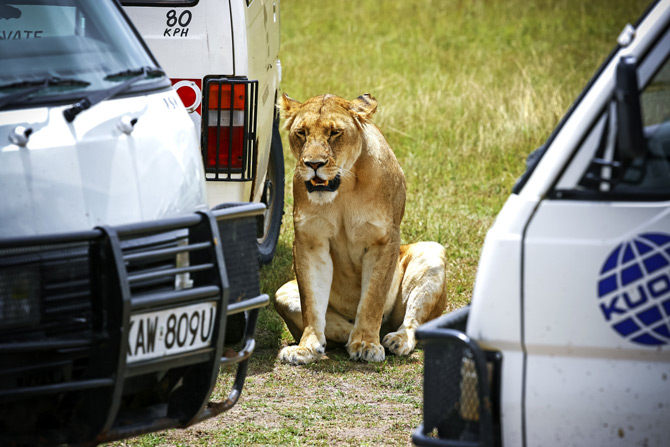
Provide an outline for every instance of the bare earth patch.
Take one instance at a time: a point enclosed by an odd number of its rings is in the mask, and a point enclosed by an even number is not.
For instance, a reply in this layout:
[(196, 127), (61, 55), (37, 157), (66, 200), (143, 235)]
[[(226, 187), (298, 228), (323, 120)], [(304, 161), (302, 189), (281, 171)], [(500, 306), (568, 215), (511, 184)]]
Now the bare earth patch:
[[(257, 352), (254, 356), (242, 396), (235, 408), (216, 419), (187, 430), (171, 432), (165, 441), (186, 444), (203, 437), (218, 441), (226, 445), (266, 445), (281, 444), (304, 445), (411, 445), (410, 432), (419, 424), (421, 413), (422, 353), (416, 353), (406, 360), (390, 356), (384, 364), (368, 364), (349, 361), (344, 349), (338, 349), (317, 363), (306, 367), (298, 367), (282, 364), (276, 360), (276, 352), (269, 350)], [(231, 375), (226, 375), (217, 386), (217, 391), (228, 390)]]

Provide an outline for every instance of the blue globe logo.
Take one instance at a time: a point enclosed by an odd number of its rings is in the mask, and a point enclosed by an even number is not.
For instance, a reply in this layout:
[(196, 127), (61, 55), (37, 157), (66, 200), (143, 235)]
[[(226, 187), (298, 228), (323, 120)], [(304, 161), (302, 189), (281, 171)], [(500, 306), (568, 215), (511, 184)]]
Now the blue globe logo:
[(634, 343), (650, 346), (670, 345), (670, 234), (658, 233), (643, 233), (616, 247), (607, 258), (601, 270), (598, 282), (598, 303), (604, 319), (620, 336)]

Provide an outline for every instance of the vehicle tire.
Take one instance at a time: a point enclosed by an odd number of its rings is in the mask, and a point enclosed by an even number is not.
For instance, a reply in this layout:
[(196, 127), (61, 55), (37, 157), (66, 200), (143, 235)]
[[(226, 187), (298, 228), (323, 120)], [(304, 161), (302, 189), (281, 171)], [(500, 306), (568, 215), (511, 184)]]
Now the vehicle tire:
[(262, 233), (262, 237), (258, 239), (259, 261), (261, 265), (270, 263), (274, 256), (280, 232), (283, 214), (285, 181), (284, 180), (284, 167), (283, 148), (278, 126), (278, 120), (275, 120), (272, 131), (271, 147), (267, 174), (265, 182), (265, 188), (262, 201), (267, 207), (264, 218), (264, 225)]

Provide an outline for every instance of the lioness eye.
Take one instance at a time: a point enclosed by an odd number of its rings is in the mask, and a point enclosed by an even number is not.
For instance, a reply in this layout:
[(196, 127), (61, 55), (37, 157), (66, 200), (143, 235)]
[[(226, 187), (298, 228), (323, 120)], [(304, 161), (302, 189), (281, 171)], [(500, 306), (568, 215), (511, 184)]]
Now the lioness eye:
[(294, 134), (300, 138), (305, 138), (305, 136), (306, 134), (304, 129), (297, 129)]
[(340, 129), (332, 129), (330, 133), (330, 138), (334, 138), (339, 136), (342, 134), (342, 130)]

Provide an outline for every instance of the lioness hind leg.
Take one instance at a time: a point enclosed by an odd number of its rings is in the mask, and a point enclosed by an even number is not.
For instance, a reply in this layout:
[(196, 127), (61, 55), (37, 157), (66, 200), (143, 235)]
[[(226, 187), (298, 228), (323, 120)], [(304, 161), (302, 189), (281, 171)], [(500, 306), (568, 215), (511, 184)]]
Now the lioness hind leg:
[(401, 265), (406, 265), (399, 296), (392, 319), (395, 323), (402, 322), (397, 331), (387, 334), (381, 343), (395, 355), (407, 355), (412, 352), (416, 345), (415, 331), (422, 324), (440, 315), (446, 307), (446, 261), (444, 247), (434, 242), (421, 242), (401, 247)]

